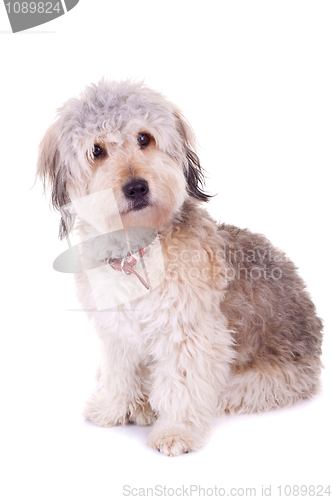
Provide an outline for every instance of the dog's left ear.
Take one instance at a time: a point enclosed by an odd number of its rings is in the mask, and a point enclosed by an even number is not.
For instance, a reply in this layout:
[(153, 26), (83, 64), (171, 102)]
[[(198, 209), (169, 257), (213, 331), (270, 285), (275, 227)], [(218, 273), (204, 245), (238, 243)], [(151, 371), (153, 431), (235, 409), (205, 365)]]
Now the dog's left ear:
[(71, 215), (67, 213), (63, 207), (70, 202), (66, 187), (66, 169), (61, 160), (61, 155), (59, 149), (59, 123), (55, 122), (47, 131), (40, 145), (36, 176), (42, 180), (44, 186), (44, 190), (51, 187), (51, 199), (53, 207), (61, 213), (61, 218), (59, 230), (59, 235), (60, 239), (64, 238), (70, 230), (73, 221)]
[(201, 201), (207, 202), (213, 196), (208, 194), (204, 191), (205, 178), (203, 170), (200, 164), (199, 158), (195, 152), (196, 146), (196, 141), (194, 133), (191, 127), (187, 121), (182, 115), (180, 111), (176, 108), (174, 114), (177, 120), (177, 125), (178, 131), (182, 139), (185, 159), (184, 172), (187, 183), (187, 190), (189, 195)]

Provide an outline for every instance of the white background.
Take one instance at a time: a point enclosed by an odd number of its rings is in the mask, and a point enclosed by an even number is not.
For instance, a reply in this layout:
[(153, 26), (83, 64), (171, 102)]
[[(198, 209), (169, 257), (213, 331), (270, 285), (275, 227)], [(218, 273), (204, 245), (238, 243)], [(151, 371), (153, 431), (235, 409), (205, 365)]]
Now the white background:
[[(22, 33), (12, 35), (3, 3), (0, 7), (1, 89), (1, 190), (2, 262), (1, 409), (2, 499), (123, 499), (123, 486), (140, 487), (196, 485), (227, 488), (255, 487), (260, 498), (262, 486), (272, 485), (272, 497), (277, 498), (277, 485), (329, 485), (332, 447), (332, 296), (330, 284), (332, 277), (332, 176), (333, 72), (333, 10), (331, 2), (319, 1), (168, 1), (83, 0), (67, 14), (47, 24)], [(202, 164), (208, 173), (207, 191), (218, 194), (207, 208), (217, 219), (263, 233), (295, 261), (325, 322), (323, 395), (288, 410), (217, 420), (210, 441), (202, 450), (172, 459), (146, 447), (149, 427), (99, 428), (81, 418), (81, 409), (92, 387), (98, 356), (96, 336), (83, 313), (70, 311), (75, 305), (70, 277), (54, 272), (51, 264), (62, 248), (57, 239), (59, 215), (49, 210), (40, 185), (33, 186), (38, 144), (55, 115), (55, 109), (90, 82), (95, 82), (104, 75), (112, 79), (140, 77), (180, 106), (197, 133)]]

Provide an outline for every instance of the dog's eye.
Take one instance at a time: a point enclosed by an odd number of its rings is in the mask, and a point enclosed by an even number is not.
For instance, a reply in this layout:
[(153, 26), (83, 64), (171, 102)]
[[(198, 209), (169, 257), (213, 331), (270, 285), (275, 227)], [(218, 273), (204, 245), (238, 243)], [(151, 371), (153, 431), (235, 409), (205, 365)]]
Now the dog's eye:
[(151, 140), (151, 138), (149, 134), (147, 133), (139, 133), (137, 137), (138, 143), (140, 147), (140, 148), (144, 148), (148, 146), (150, 144)]
[(93, 154), (94, 158), (99, 157), (105, 156), (106, 152), (105, 151), (102, 147), (98, 145), (94, 145), (93, 152)]

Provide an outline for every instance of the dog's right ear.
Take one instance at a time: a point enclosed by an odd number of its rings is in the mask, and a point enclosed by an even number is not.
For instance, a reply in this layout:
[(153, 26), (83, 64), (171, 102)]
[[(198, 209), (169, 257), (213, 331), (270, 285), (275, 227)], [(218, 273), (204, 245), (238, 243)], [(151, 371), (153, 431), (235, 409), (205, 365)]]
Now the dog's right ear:
[(198, 157), (195, 151), (196, 145), (196, 141), (194, 133), (191, 127), (177, 107), (174, 107), (174, 112), (177, 122), (177, 128), (182, 140), (185, 160), (184, 165), (184, 172), (187, 183), (187, 190), (189, 195), (201, 201), (207, 202), (213, 196), (208, 194), (204, 191), (205, 178), (203, 169), (202, 168)]
[(69, 212), (63, 206), (71, 202), (67, 192), (66, 185), (66, 167), (62, 162), (59, 146), (58, 121), (48, 129), (39, 147), (39, 156), (37, 166), (37, 171), (36, 176), (42, 180), (45, 191), (51, 187), (51, 201), (54, 208), (61, 213), (61, 219), (59, 229), (59, 238), (62, 239), (67, 235), (73, 223), (73, 218)]

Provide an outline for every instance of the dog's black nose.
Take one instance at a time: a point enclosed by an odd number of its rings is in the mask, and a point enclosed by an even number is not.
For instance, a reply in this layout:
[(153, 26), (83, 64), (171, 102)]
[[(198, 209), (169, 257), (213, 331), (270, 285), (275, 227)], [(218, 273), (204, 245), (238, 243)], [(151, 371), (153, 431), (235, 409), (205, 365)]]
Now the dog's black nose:
[(148, 183), (142, 178), (135, 178), (137, 179), (132, 179), (123, 186), (122, 189), (126, 197), (133, 200), (139, 200), (143, 199), (146, 194), (147, 194), (149, 190)]

